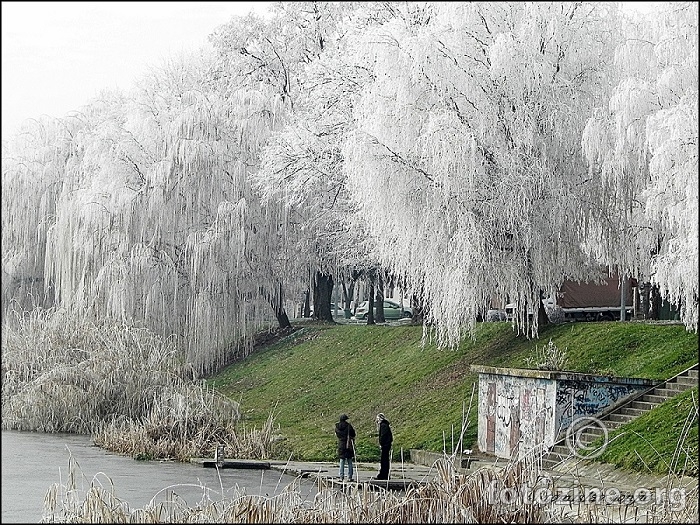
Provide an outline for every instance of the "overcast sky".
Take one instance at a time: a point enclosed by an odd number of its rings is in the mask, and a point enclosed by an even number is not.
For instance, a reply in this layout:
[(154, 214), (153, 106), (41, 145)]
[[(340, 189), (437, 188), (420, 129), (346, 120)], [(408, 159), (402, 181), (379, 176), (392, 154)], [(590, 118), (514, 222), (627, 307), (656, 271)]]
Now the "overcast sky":
[(23, 120), (44, 114), (61, 117), (85, 104), (104, 88), (118, 87), (128, 91), (136, 78), (146, 71), (148, 65), (158, 65), (164, 57), (207, 44), (207, 37), (216, 27), (229, 21), (232, 15), (245, 15), (251, 10), (264, 14), (272, 2), (39, 2), (2, 0), (2, 136), (16, 132)]
[[(127, 91), (149, 65), (158, 65), (166, 57), (207, 44), (207, 37), (216, 27), (229, 21), (232, 15), (245, 15), (252, 9), (264, 15), (272, 2), (58, 2), (2, 1), (2, 138), (17, 131), (21, 122), (27, 118), (36, 118), (43, 114), (60, 118), (87, 103), (103, 89), (117, 87)], [(629, 6), (641, 6), (646, 9), (655, 3), (625, 2)]]

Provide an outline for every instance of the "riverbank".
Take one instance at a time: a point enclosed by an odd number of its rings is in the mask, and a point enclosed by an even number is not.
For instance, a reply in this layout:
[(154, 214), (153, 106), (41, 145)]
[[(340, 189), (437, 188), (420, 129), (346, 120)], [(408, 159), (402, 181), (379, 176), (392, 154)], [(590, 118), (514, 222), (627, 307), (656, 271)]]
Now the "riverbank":
[[(581, 490), (617, 488), (622, 494), (632, 494), (636, 491), (645, 489), (654, 492), (658, 489), (680, 488), (684, 490), (687, 496), (697, 496), (699, 478), (686, 476), (645, 474), (616, 468), (614, 465), (574, 459), (563, 463), (555, 469), (542, 469), (539, 475), (550, 479), (558, 487), (577, 488)], [(270, 468), (286, 474), (314, 480), (326, 484), (338, 477), (338, 462), (270, 461)], [(391, 466), (390, 479), (411, 481), (423, 484), (436, 479), (438, 474), (437, 459), (434, 463), (427, 465), (408, 462)], [(484, 461), (474, 462), (469, 469), (456, 468), (453, 475), (466, 476), (474, 474), (479, 468), (500, 471), (509, 466), (509, 462), (494, 457), (492, 461)], [(355, 463), (355, 478), (358, 483), (370, 481), (377, 474), (378, 464)]]
[[(344, 523), (353, 522), (406, 523), (411, 515), (426, 523), (456, 522), (473, 512), (483, 522), (493, 522), (497, 517), (514, 518), (526, 514), (520, 522), (560, 522), (559, 517), (575, 522), (590, 522), (592, 516), (604, 521), (649, 522), (697, 522), (697, 507), (681, 507), (680, 492), (662, 492), (672, 497), (676, 510), (657, 504), (637, 504), (615, 500), (599, 505), (545, 501), (543, 505), (531, 502), (518, 506), (500, 499), (527, 488), (534, 472), (541, 479), (553, 479), (551, 494), (558, 496), (563, 488), (575, 489), (569, 478), (558, 477), (553, 473), (520, 468), (512, 463), (477, 461), (466, 471), (452, 471), (439, 461), (426, 466), (409, 462), (391, 464), (392, 482), (408, 481), (406, 490), (387, 490), (368, 481), (377, 471), (377, 463), (361, 461), (356, 464), (358, 483), (337, 483), (337, 462), (264, 461), (270, 469), (217, 469), (173, 461), (135, 461), (129, 457), (109, 453), (91, 445), (87, 436), (82, 436), (3, 431), (3, 523), (98, 521), (147, 523), (156, 522), (224, 522), (245, 516), (250, 523), (269, 523), (273, 520), (300, 523)], [(616, 486), (606, 474), (597, 486), (606, 489), (624, 486), (619, 479)], [(678, 489), (679, 485), (647, 485), (643, 483), (637, 486)], [(682, 492), (686, 502), (697, 501), (697, 494)], [(34, 493), (27, 488), (29, 480), (35, 485)], [(48, 502), (50, 511), (41, 511)], [(75, 462), (69, 463), (69, 450)]]
[[(394, 435), (394, 463), (407, 459), (410, 448), (442, 453), (462, 448), (476, 450), (477, 418), (477, 398), (472, 389), (479, 376), (469, 370), (472, 364), (532, 368), (539, 349), (551, 341), (566, 354), (566, 369), (582, 373), (605, 374), (662, 380), (697, 363), (698, 337), (680, 325), (608, 322), (551, 325), (542, 329), (539, 340), (530, 340), (516, 335), (510, 323), (479, 323), (473, 339), (466, 338), (456, 349), (438, 349), (431, 343), (421, 346), (422, 326), (300, 324), (296, 331), (273, 344), (261, 347), (249, 357), (222, 370), (207, 382), (241, 405), (241, 421), (246, 427), (259, 426), (273, 412), (276, 429), (276, 457), (304, 461), (334, 461), (336, 453), (333, 427), (340, 413), (347, 413), (358, 434), (356, 442), (358, 457), (364, 461), (378, 461), (379, 456), (374, 419), (377, 412), (384, 412), (391, 422)], [(658, 423), (671, 431), (656, 449), (669, 464), (680, 438), (671, 432), (680, 428), (688, 415), (675, 410)], [(696, 428), (687, 437), (689, 455), (698, 450)], [(652, 442), (655, 434), (651, 428), (646, 437)]]
[[(319, 490), (329, 489), (344, 492), (376, 490), (407, 492), (424, 490), (429, 491), (431, 486), (447, 489), (451, 485), (468, 486), (476, 480), (489, 479), (486, 495), (495, 507), (509, 508), (521, 497), (521, 504), (531, 504), (537, 498), (544, 503), (548, 513), (577, 522), (585, 521), (586, 516), (601, 518), (614, 522), (698, 522), (698, 479), (686, 476), (644, 474), (617, 469), (612, 465), (576, 459), (565, 462), (556, 468), (536, 471), (536, 487), (527, 483), (506, 485), (513, 472), (518, 472), (517, 464), (495, 458), (491, 461), (482, 460), (471, 462), (469, 468), (450, 469), (451, 459), (437, 455), (430, 465), (412, 463), (392, 464), (389, 482), (373, 481), (377, 465), (361, 463), (355, 465), (355, 483), (338, 481), (338, 463), (329, 462), (271, 461), (269, 467), (283, 473), (314, 480)], [(426, 460), (432, 456), (420, 454)]]

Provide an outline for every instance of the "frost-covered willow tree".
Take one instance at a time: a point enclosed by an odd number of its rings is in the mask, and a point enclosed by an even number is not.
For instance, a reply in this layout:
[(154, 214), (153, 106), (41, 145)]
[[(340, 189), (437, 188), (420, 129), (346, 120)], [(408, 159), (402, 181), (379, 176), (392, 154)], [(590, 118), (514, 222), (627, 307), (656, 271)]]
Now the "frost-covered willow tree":
[(166, 136), (166, 165), (159, 186), (159, 208), (169, 210), (171, 216), (165, 225), (169, 233), (186, 235), (182, 257), (187, 265), (185, 272), (191, 293), (188, 324), (195, 358), (206, 347), (222, 352), (226, 341), (246, 338), (265, 321), (271, 317), (270, 305), (281, 324), (288, 324), (283, 307), (279, 304), (278, 287), (265, 249), (274, 244), (269, 218), (261, 208), (248, 180), (249, 173), (256, 168), (258, 148), (264, 144), (283, 107), (279, 97), (264, 88), (222, 90), (215, 80), (218, 64), (213, 56), (212, 61), (204, 66), (196, 88), (191, 88), (180, 98), (180, 93), (174, 93), (180, 103), (177, 115)]
[(64, 173), (55, 219), (47, 236), (47, 272), (61, 305), (86, 311), (98, 318), (114, 319), (127, 324), (144, 323), (160, 333), (180, 335), (188, 350), (187, 359), (201, 373), (230, 359), (232, 351), (244, 353), (251, 345), (251, 335), (272, 317), (265, 290), (272, 288), (257, 263), (265, 258), (253, 249), (266, 244), (264, 216), (246, 178), (257, 157), (257, 150), (266, 140), (280, 106), (279, 98), (261, 89), (220, 91), (213, 80), (217, 68), (213, 57), (202, 54), (193, 59), (174, 59), (144, 77), (129, 99), (104, 96), (84, 110), (85, 126), (74, 140), (79, 160)]
[[(293, 72), (296, 59), (290, 45), (284, 17), (276, 16), (264, 18), (251, 13), (244, 17), (233, 17), (230, 22), (217, 28), (210, 38), (216, 52), (213, 85), (218, 93), (255, 93), (260, 95), (257, 117), (271, 117), (266, 130), (270, 133), (284, 125), (289, 111), (293, 108), (296, 91)], [(287, 227), (288, 222), (286, 210), (276, 203), (260, 201), (257, 191), (251, 190), (246, 204), (250, 222), (248, 249), (245, 259), (249, 271), (258, 276), (259, 286), (256, 293), (263, 295), (272, 307), (280, 327), (285, 328), (290, 326), (286, 306), (292, 306), (291, 298), (298, 298), (300, 293), (295, 276), (295, 261), (285, 249), (288, 234)], [(260, 148), (266, 143), (258, 141), (255, 148), (248, 148), (245, 175), (246, 184), (251, 188), (252, 178), (259, 168)], [(274, 105), (265, 108), (265, 100), (274, 101)], [(241, 136), (245, 137), (245, 131), (241, 130)]]
[(599, 199), (600, 207), (591, 208), (588, 249), (604, 262), (616, 265), (642, 281), (652, 281), (668, 301), (678, 306), (687, 328), (697, 330), (698, 316), (698, 11), (695, 3), (670, 2), (659, 5), (659, 10), (630, 26), (626, 40), (616, 48), (617, 83), (606, 105), (596, 109), (586, 126), (582, 138), (582, 145), (591, 174), (597, 182), (593, 198)]
[(396, 16), (379, 27), (369, 28), (353, 48), (353, 59), (371, 70), (374, 81), (365, 86), (355, 109), (355, 122), (343, 149), (345, 173), (352, 193), (362, 209), (383, 261), (396, 275), (404, 275), (428, 307), (427, 322), (434, 325), (439, 343), (455, 344), (493, 301), (518, 303), (522, 330), (537, 335), (537, 315), (528, 325), (527, 309), (540, 307), (540, 292), (552, 293), (565, 277), (586, 278), (591, 266), (580, 248), (584, 228), (579, 208), (590, 205), (579, 198), (588, 179), (580, 149), (580, 135), (591, 110), (606, 96), (606, 77), (615, 40), (616, 12), (613, 6), (582, 3), (404, 3), (395, 8)]
[[(35, 260), (44, 271), (46, 288), (55, 291), (55, 303), (103, 319), (111, 319), (127, 324), (144, 323), (162, 334), (179, 334), (189, 350), (187, 358), (200, 372), (227, 360), (232, 346), (242, 341), (243, 352), (249, 349), (252, 333), (274, 313), (281, 325), (289, 325), (284, 305), (286, 273), (292, 264), (285, 252), (287, 215), (282, 205), (262, 205), (248, 179), (258, 169), (260, 149), (293, 106), (295, 68), (313, 58), (304, 42), (323, 42), (324, 34), (317, 17), (310, 20), (313, 31), (304, 34), (305, 25), (276, 17), (273, 26), (240, 18), (212, 37), (218, 53), (173, 59), (151, 70), (128, 96), (110, 93), (87, 105), (76, 120), (80, 132), (70, 134), (66, 153), (53, 143), (61, 140), (36, 136), (35, 143), (49, 149), (25, 154), (40, 156), (42, 164), (32, 172), (43, 176), (44, 166), (54, 155), (57, 184), (48, 200), (56, 210), (40, 205), (41, 188), (33, 185), (32, 177), (17, 177), (2, 196), (10, 212), (2, 218), (23, 219), (29, 210), (39, 210), (26, 231), (18, 221), (3, 232), (17, 252), (7, 251), (9, 263), (2, 268), (15, 273), (24, 260)], [(3, 150), (3, 166), (20, 176), (23, 168), (7, 159)], [(45, 257), (29, 241), (36, 232)], [(45, 177), (40, 183), (50, 185), (52, 177)], [(314, 4), (299, 4), (298, 10), (306, 9)], [(289, 31), (304, 36), (292, 38)]]
[[(56, 202), (56, 212), (47, 233), (45, 266), (47, 285), (55, 290), (56, 303), (70, 310), (83, 310), (100, 317), (109, 311), (117, 321), (131, 321), (134, 308), (128, 273), (122, 266), (120, 276), (118, 265), (130, 247), (127, 232), (123, 225), (125, 216), (124, 209), (129, 207), (131, 194), (138, 191), (140, 182), (137, 171), (123, 159), (127, 157), (122, 129), (125, 99), (121, 94), (104, 92), (99, 100), (84, 107), (79, 117), (82, 126), (73, 138), (74, 159), (61, 174), (61, 190)], [(101, 300), (98, 292), (112, 271), (121, 285), (105, 291)]]
[(298, 68), (297, 78), (300, 88), (289, 123), (271, 138), (262, 158), (262, 168), (255, 178), (266, 200), (280, 202), (289, 212), (288, 248), (294, 255), (302, 273), (305, 268), (313, 288), (314, 318), (333, 320), (329, 309), (334, 282), (357, 279), (358, 270), (369, 266), (368, 257), (371, 248), (364, 233), (364, 223), (355, 220), (356, 205), (348, 195), (343, 168), (342, 146), (348, 129), (352, 122), (352, 108), (360, 89), (369, 79), (368, 69), (344, 61), (348, 34), (363, 30), (372, 19), (367, 17), (371, 10), (361, 7), (314, 3), (315, 13), (323, 13), (324, 38), (306, 38), (307, 49), (315, 49), (314, 59)]
[[(221, 55), (236, 72), (239, 82), (249, 85), (254, 82), (268, 86), (288, 104), (287, 121), (289, 125), (274, 137), (262, 160), (263, 169), (253, 176), (270, 213), (277, 213), (271, 217), (271, 224), (279, 224), (279, 243), (273, 247), (277, 257), (285, 257), (289, 291), (300, 297), (305, 290), (313, 287), (314, 317), (332, 321), (329, 305), (337, 266), (337, 237), (347, 230), (347, 225), (340, 222), (343, 201), (342, 184), (338, 180), (338, 147), (320, 137), (322, 126), (315, 119), (322, 115), (309, 110), (310, 100), (316, 102), (320, 92), (316, 83), (320, 77), (315, 71), (320, 58), (337, 47), (336, 27), (346, 13), (354, 8), (345, 4), (320, 2), (275, 3), (272, 16), (265, 20), (251, 15), (242, 20), (236, 19), (216, 32), (212, 39)], [(323, 92), (333, 92), (335, 107), (325, 107), (332, 112), (347, 109), (344, 91), (335, 84)]]
[(48, 307), (54, 304), (53, 287), (45, 287), (44, 273), (47, 231), (56, 218), (56, 200), (61, 191), (64, 172), (77, 162), (73, 139), (82, 125), (75, 116), (62, 119), (46, 117), (26, 120), (16, 136), (3, 141), (2, 162), (2, 312), (3, 318), (9, 309), (30, 310), (35, 307)]

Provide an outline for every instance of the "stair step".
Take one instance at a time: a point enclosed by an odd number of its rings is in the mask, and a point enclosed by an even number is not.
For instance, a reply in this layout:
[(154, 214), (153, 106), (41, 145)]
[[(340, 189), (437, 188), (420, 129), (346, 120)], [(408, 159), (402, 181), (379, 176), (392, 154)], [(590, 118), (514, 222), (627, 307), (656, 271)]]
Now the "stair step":
[(665, 389), (674, 390), (675, 390), (677, 394), (678, 392), (683, 391), (688, 387), (691, 387), (695, 385), (689, 385), (685, 383), (680, 383), (676, 381), (670, 381), (665, 383), (664, 387)]
[(683, 383), (673, 383), (669, 386), (673, 389), (675, 388), (678, 392), (683, 392), (691, 389), (696, 388), (699, 386), (697, 384)]
[(660, 395), (666, 397), (666, 399), (669, 399), (678, 394), (680, 391), (676, 389), (660, 388), (655, 388), (653, 392), (654, 392), (655, 395)]
[(677, 383), (688, 384), (693, 386), (697, 386), (698, 384), (698, 377), (683, 376), (679, 376), (675, 379)]
[(698, 377), (699, 371), (696, 367), (695, 369), (691, 369), (687, 371), (689, 377), (692, 377), (696, 379), (697, 381)]
[(583, 433), (579, 438), (579, 442), (582, 444), (587, 445), (593, 442), (602, 437), (602, 433), (600, 434), (595, 434)]
[(567, 458), (556, 456), (549, 455), (541, 459), (543, 468), (546, 469), (550, 469), (554, 466), (563, 462)]
[(647, 411), (652, 409), (653, 408), (659, 404), (648, 401), (636, 400), (631, 403), (628, 406), (632, 408), (635, 408)]
[(633, 420), (633, 416), (621, 413), (611, 413), (608, 417), (611, 422), (617, 422), (623, 424), (629, 422), (632, 418)]
[(571, 451), (567, 445), (558, 444), (553, 446), (550, 450), (550, 455), (560, 456), (564, 458), (571, 455)]
[[(603, 428), (596, 426), (592, 426), (587, 428), (580, 435), (581, 437), (592, 438), (596, 438), (604, 434)], [(606, 430), (610, 430), (606, 428)], [(607, 428), (607, 423), (606, 426)]]
[(622, 414), (629, 415), (635, 417), (637, 417), (643, 414), (648, 411), (642, 409), (629, 407), (624, 407), (620, 409), (620, 413)]
[[(587, 428), (583, 434), (587, 434), (591, 435), (596, 436), (602, 435), (604, 433), (603, 429), (599, 426), (591, 426)], [(607, 428), (607, 422), (603, 421), (600, 422), (606, 425)]]
[(609, 419), (605, 421), (606, 427), (610, 430), (614, 430), (625, 424), (625, 422), (621, 421), (617, 421), (609, 420)]
[(640, 399), (640, 401), (653, 403), (658, 404), (659, 404), (669, 399), (668, 397), (660, 395), (648, 394), (644, 394)]

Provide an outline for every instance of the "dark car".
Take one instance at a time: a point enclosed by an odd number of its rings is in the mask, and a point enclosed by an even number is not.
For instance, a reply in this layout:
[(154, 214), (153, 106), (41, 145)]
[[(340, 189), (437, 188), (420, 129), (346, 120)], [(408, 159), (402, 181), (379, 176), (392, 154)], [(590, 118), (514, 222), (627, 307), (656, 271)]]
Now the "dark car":
[[(384, 318), (387, 320), (394, 320), (404, 318), (412, 318), (412, 309), (407, 306), (402, 306), (391, 300), (383, 299)], [(364, 301), (359, 304), (356, 310), (354, 317), (359, 320), (366, 319), (369, 308), (369, 301)], [(375, 305), (375, 312), (376, 310), (376, 303)]]

